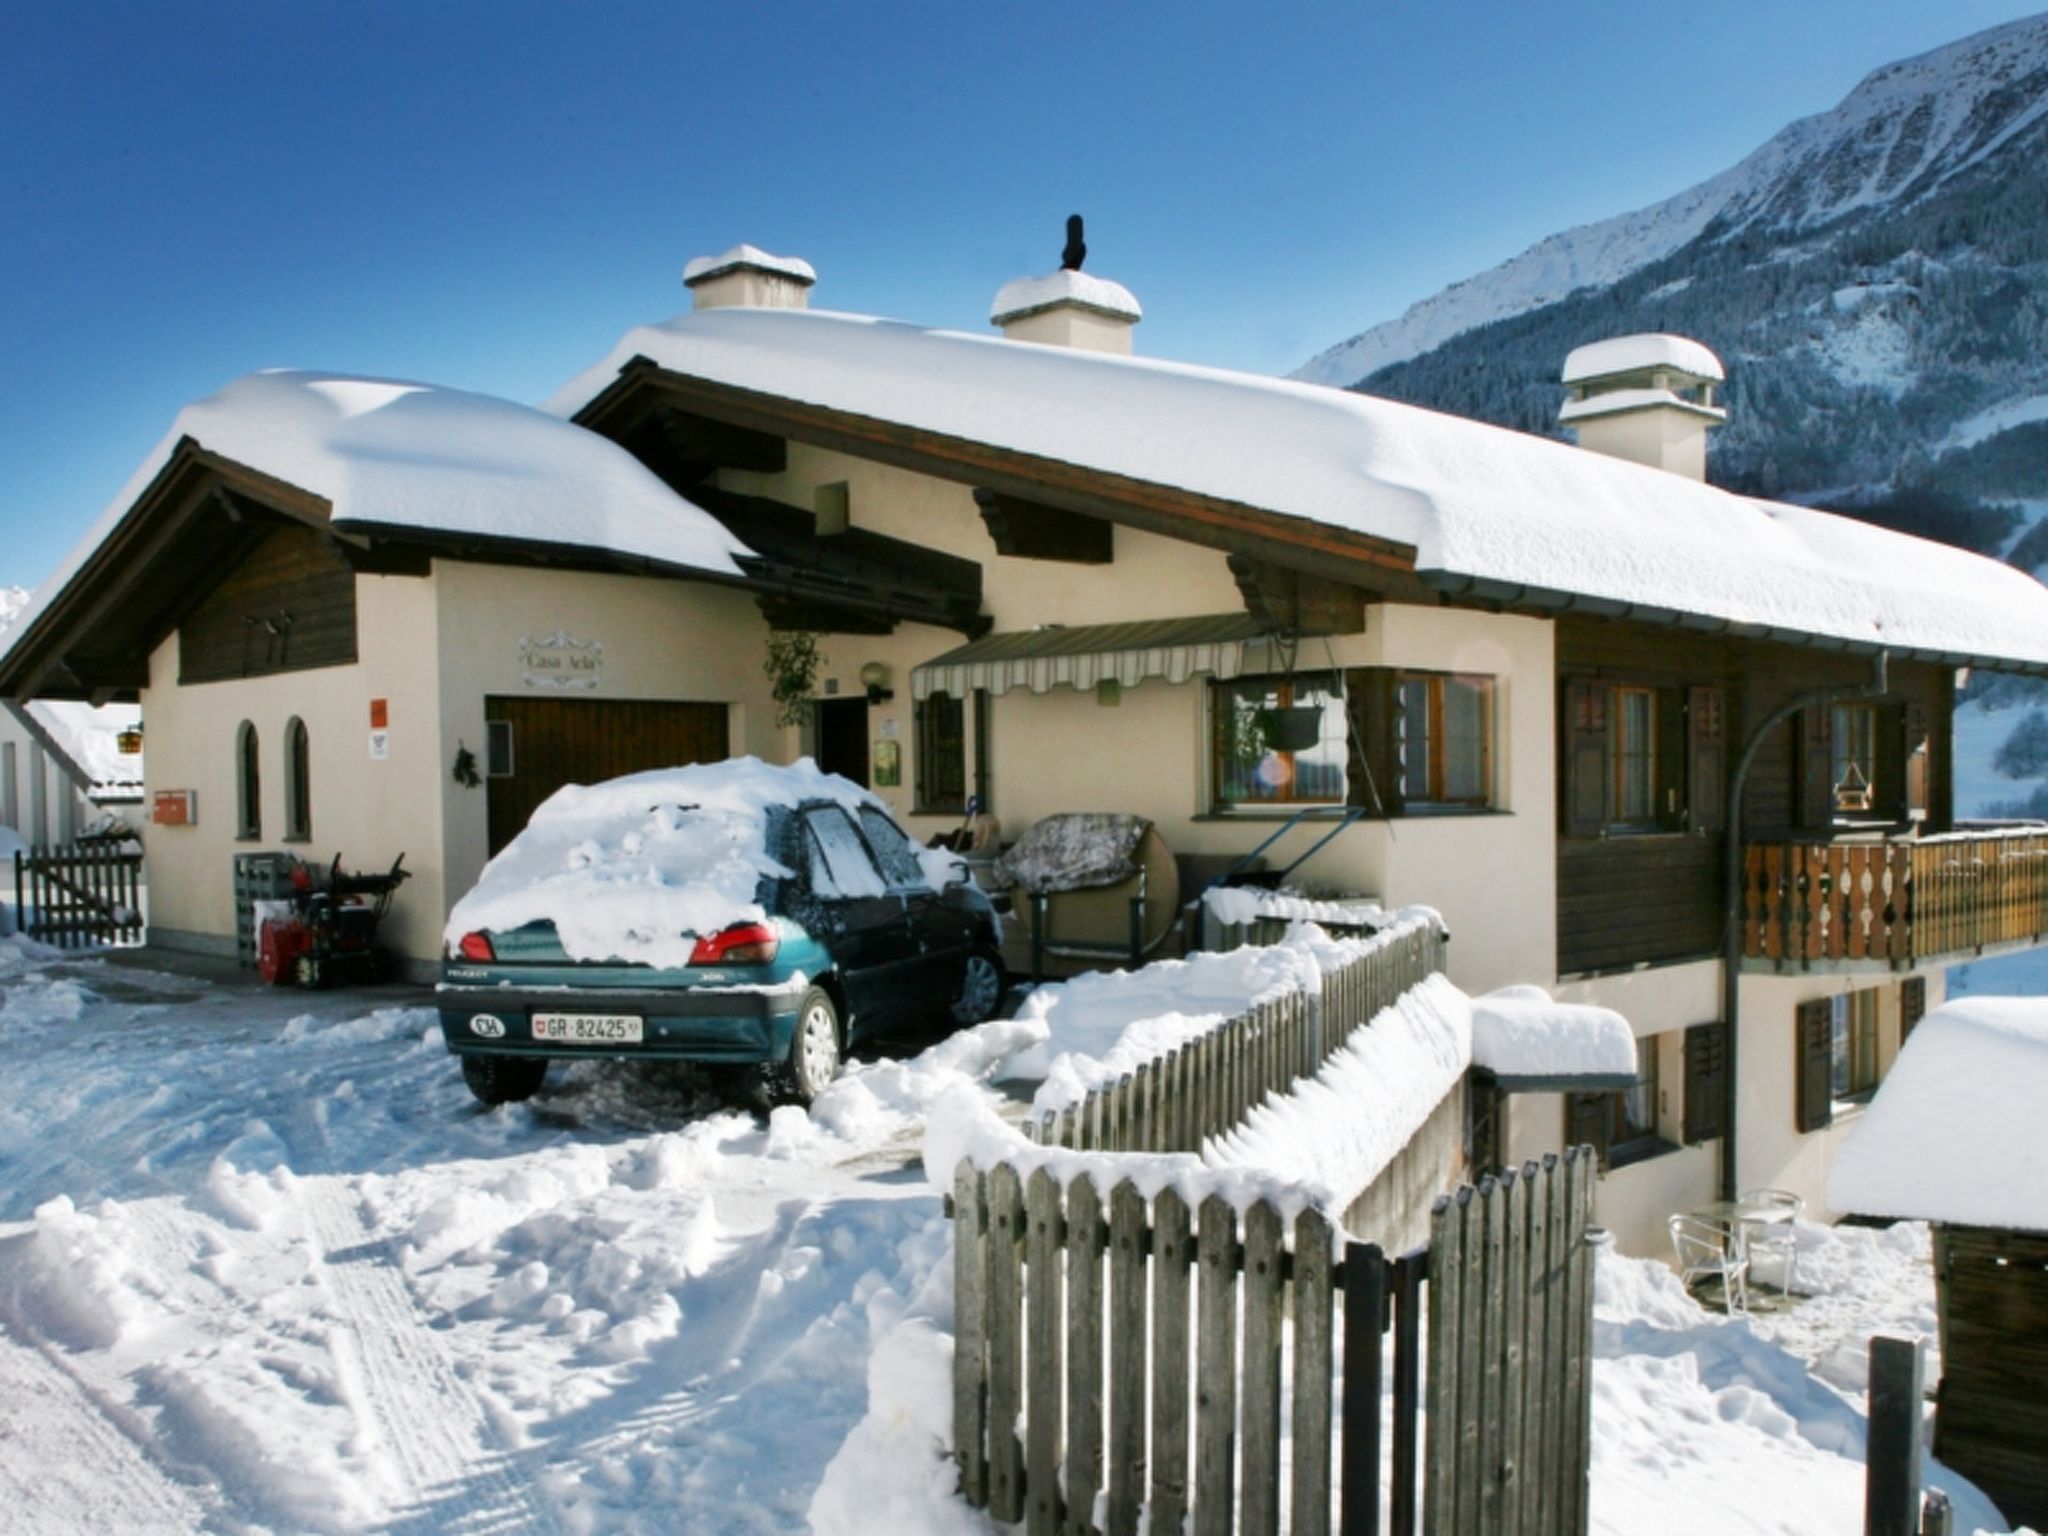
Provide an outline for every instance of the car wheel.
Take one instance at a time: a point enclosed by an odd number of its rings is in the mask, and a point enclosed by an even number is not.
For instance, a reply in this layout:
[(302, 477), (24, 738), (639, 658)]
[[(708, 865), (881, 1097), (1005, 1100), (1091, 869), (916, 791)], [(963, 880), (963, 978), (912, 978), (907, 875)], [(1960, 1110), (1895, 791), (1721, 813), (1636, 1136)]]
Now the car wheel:
[(547, 1058), (486, 1056), (465, 1054), (460, 1059), (465, 1082), (476, 1099), (489, 1106), (529, 1099), (541, 1088), (548, 1066)]
[(842, 1038), (838, 1008), (831, 994), (821, 987), (811, 986), (801, 1000), (787, 1064), (787, 1078), (791, 1095), (799, 1104), (808, 1104), (838, 1076), (842, 1055)]
[(993, 1015), (1002, 997), (1005, 981), (1004, 967), (999, 955), (991, 949), (979, 948), (970, 951), (966, 961), (959, 994), (949, 1010), (955, 1025), (966, 1027), (985, 1021)]

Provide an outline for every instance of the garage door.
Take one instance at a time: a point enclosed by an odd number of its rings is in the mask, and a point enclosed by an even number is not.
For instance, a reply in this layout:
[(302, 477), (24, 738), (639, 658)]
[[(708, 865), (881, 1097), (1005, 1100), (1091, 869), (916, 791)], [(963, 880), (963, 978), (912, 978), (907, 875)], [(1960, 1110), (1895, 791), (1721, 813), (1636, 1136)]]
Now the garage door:
[(523, 827), (534, 808), (565, 783), (592, 783), (636, 771), (723, 759), (729, 754), (728, 711), (726, 704), (507, 697), (489, 697), (485, 704), (492, 735), (488, 803), (490, 852), (495, 854)]

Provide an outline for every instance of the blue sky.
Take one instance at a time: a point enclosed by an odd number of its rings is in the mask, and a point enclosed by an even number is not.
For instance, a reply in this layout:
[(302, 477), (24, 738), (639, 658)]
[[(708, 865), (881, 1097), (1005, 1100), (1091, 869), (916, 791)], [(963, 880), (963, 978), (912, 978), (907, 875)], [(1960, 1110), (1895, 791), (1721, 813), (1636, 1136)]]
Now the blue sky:
[(14, 8), (0, 40), (0, 541), (0, 582), (35, 586), (76, 540), (187, 402), (254, 368), (298, 366), (421, 378), (537, 402), (636, 324), (686, 308), (680, 264), (742, 240), (811, 260), (821, 274), (814, 304), (976, 329), (1002, 281), (1055, 267), (1067, 213), (1087, 216), (1091, 271), (1126, 283), (1146, 307), (1138, 348), (1151, 355), (1283, 373), (1318, 351), (1556, 230), (1654, 202), (1730, 165), (1793, 117), (1829, 108), (1871, 68), (2038, 10), (2039, 0), (1725, 0), (1713, 6), (1513, 0), (1354, 0), (1347, 4), (807, 3), (286, 3), (95, 3)]

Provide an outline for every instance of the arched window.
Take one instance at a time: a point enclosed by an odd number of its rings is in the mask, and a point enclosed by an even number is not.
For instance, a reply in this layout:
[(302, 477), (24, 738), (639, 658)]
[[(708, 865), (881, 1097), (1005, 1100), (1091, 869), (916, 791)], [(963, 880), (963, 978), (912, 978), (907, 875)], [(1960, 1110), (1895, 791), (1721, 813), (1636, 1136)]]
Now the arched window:
[(258, 734), (252, 723), (245, 720), (239, 725), (237, 737), (237, 836), (243, 839), (261, 838), (260, 797), (260, 767)]
[(310, 797), (310, 752), (308, 731), (302, 719), (295, 716), (288, 721), (285, 734), (285, 836), (287, 840), (308, 840), (311, 835)]

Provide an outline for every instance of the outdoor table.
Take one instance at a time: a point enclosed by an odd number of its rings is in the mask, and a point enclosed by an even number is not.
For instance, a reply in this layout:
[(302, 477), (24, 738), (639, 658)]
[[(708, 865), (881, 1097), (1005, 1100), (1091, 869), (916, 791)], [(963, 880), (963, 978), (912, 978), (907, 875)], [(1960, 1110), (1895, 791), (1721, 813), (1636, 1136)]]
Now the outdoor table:
[[(1717, 1201), (1692, 1212), (1699, 1218), (1721, 1227), (1729, 1233), (1731, 1256), (1747, 1260), (1751, 1232), (1755, 1229), (1791, 1226), (1795, 1215), (1794, 1209), (1786, 1204), (1738, 1199)], [(1776, 1283), (1781, 1290), (1788, 1288), (1789, 1275), (1780, 1275)], [(1752, 1278), (1765, 1279), (1752, 1272)]]

